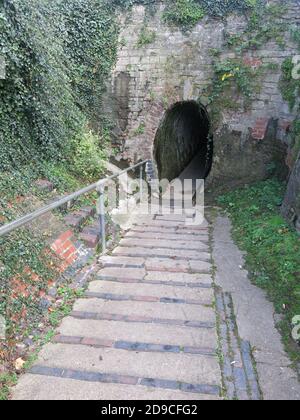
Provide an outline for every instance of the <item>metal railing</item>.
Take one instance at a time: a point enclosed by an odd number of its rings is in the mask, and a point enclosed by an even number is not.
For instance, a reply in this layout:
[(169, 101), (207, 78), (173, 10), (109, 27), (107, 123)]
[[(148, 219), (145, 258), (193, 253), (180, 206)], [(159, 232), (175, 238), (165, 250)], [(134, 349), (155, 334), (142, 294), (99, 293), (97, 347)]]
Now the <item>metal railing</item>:
[(92, 191), (97, 191), (99, 194), (100, 235), (102, 243), (102, 251), (106, 252), (106, 222), (105, 211), (104, 190), (105, 184), (109, 181), (116, 179), (125, 174), (138, 168), (140, 168), (139, 176), (140, 180), (139, 187), (140, 185), (140, 194), (143, 195), (143, 183), (144, 167), (152, 161), (150, 160), (145, 160), (137, 164), (121, 171), (117, 174), (112, 175), (102, 179), (88, 186), (62, 198), (56, 201), (5, 225), (0, 228), (0, 237), (8, 234), (35, 220), (47, 213), (61, 207)]

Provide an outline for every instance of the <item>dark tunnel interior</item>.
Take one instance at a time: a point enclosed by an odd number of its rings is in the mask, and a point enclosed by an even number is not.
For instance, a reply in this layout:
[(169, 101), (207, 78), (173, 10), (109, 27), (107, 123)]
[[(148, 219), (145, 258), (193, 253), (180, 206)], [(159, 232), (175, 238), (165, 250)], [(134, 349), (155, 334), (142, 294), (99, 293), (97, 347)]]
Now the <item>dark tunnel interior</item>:
[(167, 179), (170, 181), (178, 177), (189, 164), (196, 158), (199, 162), (198, 168), (202, 178), (206, 178), (210, 171), (212, 164), (213, 150), (213, 142), (209, 135), (210, 129), (209, 117), (205, 108), (194, 101), (180, 102), (171, 107), (166, 113), (157, 131), (154, 146), (154, 157), (157, 164), (159, 179)]

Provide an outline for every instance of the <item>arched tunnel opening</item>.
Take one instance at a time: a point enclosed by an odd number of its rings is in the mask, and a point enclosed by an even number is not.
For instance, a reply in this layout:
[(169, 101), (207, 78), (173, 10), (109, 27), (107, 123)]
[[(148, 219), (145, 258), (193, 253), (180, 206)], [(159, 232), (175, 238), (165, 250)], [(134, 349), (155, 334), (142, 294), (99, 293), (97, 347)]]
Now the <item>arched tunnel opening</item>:
[(205, 107), (193, 101), (175, 103), (166, 113), (157, 131), (154, 144), (154, 156), (157, 166), (159, 179), (167, 179), (171, 181), (180, 176), (189, 165), (192, 165), (198, 179), (205, 179), (208, 175), (211, 169), (213, 156), (213, 140), (210, 134), (210, 123), (208, 114)]

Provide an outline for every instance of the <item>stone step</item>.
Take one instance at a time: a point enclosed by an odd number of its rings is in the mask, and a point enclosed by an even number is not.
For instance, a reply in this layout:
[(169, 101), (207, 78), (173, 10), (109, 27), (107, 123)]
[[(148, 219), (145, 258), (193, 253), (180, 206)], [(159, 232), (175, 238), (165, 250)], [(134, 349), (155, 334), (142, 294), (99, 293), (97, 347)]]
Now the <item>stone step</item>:
[(198, 347), (217, 350), (217, 340), (216, 331), (209, 329), (201, 329), (162, 325), (120, 322), (85, 320), (76, 319), (68, 317), (63, 320), (58, 332), (63, 335), (70, 336), (88, 337), (99, 338), (105, 340), (138, 342), (168, 345), (183, 346), (194, 346), (196, 342)]
[[(190, 260), (198, 260), (205, 261), (209, 262), (211, 259), (211, 255), (206, 252), (201, 252), (185, 250), (172, 250), (164, 248), (157, 248), (153, 249), (136, 247), (117, 247), (113, 252), (113, 256), (118, 256), (120, 259), (120, 256), (132, 257), (136, 256), (141, 257), (151, 257), (168, 258), (172, 258)], [(107, 262), (105, 266), (108, 266)]]
[(64, 222), (70, 226), (79, 231), (82, 226), (89, 218), (94, 216), (96, 212), (96, 209), (92, 207), (85, 207), (75, 212), (70, 213), (64, 218)]
[(169, 241), (182, 241), (196, 243), (208, 243), (209, 239), (209, 235), (208, 234), (196, 235), (189, 235), (182, 233), (174, 233), (149, 232), (130, 231), (130, 232), (125, 235), (125, 238), (146, 239), (161, 239)]
[(175, 260), (164, 258), (165, 259), (155, 258), (147, 258), (145, 265), (147, 271), (164, 271), (178, 273), (196, 273), (211, 274), (212, 267), (210, 263), (201, 261), (195, 261), (191, 260), (189, 261), (179, 260)]
[[(153, 220), (149, 223), (144, 223), (136, 225), (135, 226), (143, 227), (145, 226), (168, 228), (184, 229), (189, 227), (191, 226), (187, 226), (185, 222), (167, 221), (168, 220), (163, 221), (157, 220)], [(199, 226), (191, 227), (195, 230), (199, 230), (208, 229), (208, 225), (206, 221)]]
[(14, 400), (23, 400), (58, 401), (69, 400), (106, 401), (121, 400), (128, 401), (134, 400), (165, 401), (172, 400), (176, 401), (203, 400), (220, 400), (221, 398), (215, 395), (211, 395), (195, 393), (183, 392), (179, 390), (173, 390), (143, 386), (135, 386), (119, 384), (103, 383), (84, 382), (72, 379), (27, 374), (20, 378), (19, 382), (14, 391)]
[(162, 298), (191, 299), (198, 300), (204, 304), (211, 305), (214, 300), (214, 294), (213, 289), (194, 289), (187, 287), (179, 287), (160, 285), (155, 286), (147, 284), (133, 284), (129, 283), (125, 285), (121, 283), (116, 283), (105, 281), (97, 280), (90, 283), (88, 290), (89, 292), (117, 294), (121, 295), (123, 294), (137, 296), (152, 296)]
[[(212, 279), (210, 273), (194, 273), (188, 272), (190, 265), (184, 261), (184, 268), (186, 268), (187, 272), (181, 271), (175, 271), (177, 263), (171, 260), (163, 259), (152, 259), (152, 270), (148, 274), (144, 268), (104, 268), (98, 271), (98, 275), (103, 280), (124, 279), (140, 281), (141, 280), (174, 281), (202, 283), (212, 284)], [(154, 265), (163, 269), (168, 268), (164, 263), (168, 265), (169, 263), (171, 271), (163, 270), (161, 272), (159, 268), (153, 269)], [(211, 270), (211, 265), (206, 263), (204, 263), (203, 269)], [(151, 261), (148, 265), (151, 265)]]
[(170, 303), (174, 304), (183, 305), (183, 304), (188, 305), (212, 305), (207, 302), (203, 302), (202, 300), (190, 299), (183, 299), (175, 298), (161, 297), (137, 295), (121, 294), (105, 293), (88, 291), (84, 293), (86, 298), (96, 298), (105, 300), (116, 301), (131, 301), (136, 302), (134, 301), (147, 302), (158, 302), (166, 304), (170, 304)]
[(114, 268), (109, 267), (99, 270), (98, 275), (102, 278), (100, 279), (106, 280), (118, 278), (125, 279), (139, 280), (143, 280), (146, 274), (146, 270), (143, 268)]
[(168, 214), (164, 214), (164, 213), (161, 215), (156, 215), (154, 219), (154, 220), (159, 221), (173, 222), (177, 222), (184, 223), (187, 219), (188, 218), (193, 217), (188, 215), (182, 214), (184, 215)]
[(87, 248), (94, 249), (99, 245), (100, 237), (100, 233), (83, 231), (83, 232), (80, 233), (79, 238), (85, 245)]
[(146, 281), (153, 281), (176, 282), (181, 282), (186, 283), (191, 285), (195, 283), (202, 283), (211, 286), (212, 284), (212, 279), (211, 275), (207, 274), (201, 274), (179, 273), (172, 273), (156, 271), (152, 271), (147, 274), (144, 279)]
[(121, 240), (119, 245), (127, 247), (160, 248), (184, 250), (189, 250), (202, 251), (209, 252), (209, 248), (207, 244), (200, 242), (193, 243), (191, 242), (187, 242), (179, 240), (175, 241), (174, 240), (154, 239), (141, 239), (129, 238), (125, 238)]
[(160, 235), (166, 235), (170, 234), (175, 235), (179, 235), (183, 234), (196, 239), (196, 238), (201, 239), (202, 236), (207, 237), (209, 232), (208, 229), (194, 230), (185, 229), (181, 229), (174, 227), (168, 228), (170, 227), (163, 227), (150, 225), (146, 225), (140, 226), (141, 225), (137, 225), (132, 227), (130, 232), (149, 233), (147, 232), (153, 233), (157, 233)]
[(99, 262), (101, 263), (103, 267), (115, 267), (134, 268), (143, 268), (145, 263), (145, 259), (143, 258), (137, 258), (133, 255), (134, 251), (133, 251), (131, 256), (108, 256), (103, 256), (99, 258)]
[(41, 352), (36, 365), (93, 372), (97, 372), (115, 374), (125, 376), (132, 376), (140, 378), (153, 378), (195, 384), (202, 384), (217, 385), (221, 382), (220, 369), (217, 358), (208, 356), (180, 353), (162, 353), (132, 352), (116, 349), (105, 348), (101, 349), (85, 346), (57, 344), (47, 344)]
[(118, 314), (126, 316), (136, 316), (188, 321), (197, 321), (209, 323), (215, 323), (216, 321), (215, 313), (213, 309), (205, 306), (187, 305), (166, 304), (160, 303), (117, 301), (108, 301), (93, 298), (89, 299), (79, 299), (75, 304), (73, 310), (76, 311), (113, 314)]

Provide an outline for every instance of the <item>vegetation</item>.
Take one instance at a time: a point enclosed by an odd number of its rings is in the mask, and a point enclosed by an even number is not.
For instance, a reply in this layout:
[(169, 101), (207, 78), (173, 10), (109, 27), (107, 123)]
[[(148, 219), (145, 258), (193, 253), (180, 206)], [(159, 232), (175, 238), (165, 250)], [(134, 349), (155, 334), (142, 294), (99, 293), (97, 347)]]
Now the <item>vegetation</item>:
[(156, 32), (148, 29), (146, 26), (143, 26), (143, 27), (139, 36), (138, 42), (137, 43), (137, 47), (139, 48), (143, 48), (143, 47), (153, 43), (156, 39)]
[(185, 28), (192, 27), (204, 17), (204, 11), (200, 5), (196, 0), (174, 0), (176, 1), (169, 2), (166, 9), (164, 13), (164, 20), (170, 24), (174, 24), (178, 26), (185, 27)]
[(17, 378), (16, 374), (6, 373), (0, 373), (0, 401), (7, 400), (9, 396), (10, 391), (10, 387), (16, 384), (17, 382)]
[[(115, 9), (117, 2), (102, 0), (56, 0), (49, 2), (45, 0), (3, 0), (0, 7), (0, 60), (4, 59), (6, 67), (5, 79), (0, 79), (1, 100), (0, 105), (0, 225), (13, 220), (62, 194), (78, 189), (92, 180), (99, 179), (102, 175), (111, 124), (100, 117), (105, 79), (115, 61), (118, 35), (118, 29), (115, 19)], [(0, 342), (0, 368), (13, 373), (16, 354), (16, 343), (22, 343), (40, 323), (53, 324), (58, 317), (59, 308), (49, 313), (41, 304), (50, 287), (61, 276), (60, 263), (50, 251), (49, 244), (51, 233), (31, 224), (0, 240), (0, 313), (7, 321), (7, 340)], [(0, 374), (0, 399), (7, 398), (8, 386), (14, 383), (14, 374)], [(34, 182), (41, 178), (47, 179), (55, 185), (53, 194), (39, 191)], [(67, 307), (63, 295), (61, 312), (65, 313)]]
[(263, 1), (257, 1), (255, 5), (252, 6), (248, 20), (248, 23), (244, 31), (240, 34), (229, 36), (227, 38), (227, 45), (238, 53), (241, 53), (247, 50), (255, 50), (259, 48), (272, 39), (277, 42), (279, 46), (284, 47), (284, 34), (288, 27), (281, 19), (284, 15), (286, 11), (286, 6), (282, 5), (273, 5), (267, 4)]
[[(230, 110), (236, 110), (240, 108), (248, 109), (256, 94), (260, 92), (262, 77), (266, 71), (270, 72), (278, 70), (278, 65), (271, 63), (263, 65), (262, 63), (252, 66), (245, 62), (244, 57), (244, 52), (256, 50), (270, 40), (275, 40), (280, 46), (284, 47), (284, 34), (288, 29), (286, 24), (282, 22), (281, 17), (285, 14), (286, 6), (282, 5), (270, 5), (261, 0), (247, 2), (246, 10), (248, 10), (247, 17), (248, 22), (245, 29), (241, 33), (234, 35), (226, 34), (226, 44), (229, 50), (235, 53), (235, 58), (233, 59), (222, 61), (222, 57), (221, 50), (215, 49), (209, 50), (213, 59), (215, 74), (212, 82), (203, 94), (207, 99), (208, 103), (212, 105), (211, 111), (213, 122), (218, 124), (223, 111)], [(239, 100), (235, 100), (238, 96)]]
[(297, 234), (284, 220), (280, 215), (279, 208), (281, 204), (284, 192), (284, 186), (276, 180), (270, 180), (229, 193), (219, 198), (219, 202), (230, 216), (233, 223), (233, 235), (242, 250), (247, 251), (246, 260), (247, 268), (251, 270), (253, 282), (267, 291), (270, 298), (274, 303), (277, 312), (282, 315), (281, 328), (285, 343), (291, 354), (294, 362), (300, 362), (300, 356), (299, 347), (291, 340), (292, 320), (296, 314), (300, 314), (300, 242)]
[[(19, 170), (30, 162), (43, 167), (42, 160), (63, 161), (73, 168), (72, 156), (83, 146), (83, 138), (87, 138), (85, 134), (90, 131), (88, 127), (92, 126), (96, 135), (100, 130), (98, 123), (103, 87), (103, 81), (115, 59), (117, 36), (117, 30), (113, 15), (112, 7), (103, 1), (91, 0), (86, 1), (80, 0), (55, 1), (50, 3), (46, 1), (31, 0), (24, 2), (20, 0), (6, 0), (0, 13), (0, 29), (2, 34), (0, 42), (0, 55), (4, 57), (6, 64), (6, 78), (0, 81), (1, 94), (0, 111), (1, 118), (0, 137), (0, 171)], [(94, 142), (102, 149), (99, 139), (95, 138)]]
[(255, 92), (255, 78), (257, 74), (257, 71), (246, 65), (240, 60), (236, 59), (232, 59), (224, 62), (216, 62), (214, 65), (215, 76), (212, 85), (209, 87), (207, 92), (209, 103), (213, 104), (212, 117), (214, 121), (218, 121), (221, 110), (231, 109), (235, 109), (240, 106), (236, 100), (230, 99), (238, 95), (244, 101), (246, 106), (250, 102)]
[(298, 98), (300, 94), (300, 79), (296, 80), (293, 76), (293, 72), (295, 65), (292, 58), (288, 58), (283, 61), (282, 67), (282, 77), (280, 83), (281, 92), (283, 97), (288, 103), (291, 111), (293, 111), (295, 107)]
[(229, 0), (225, 2), (222, 0), (168, 0), (167, 6), (164, 15), (165, 21), (172, 25), (178, 26), (184, 29), (190, 29), (202, 19), (205, 15), (222, 18), (231, 13), (243, 13), (256, 6), (259, 0)]

